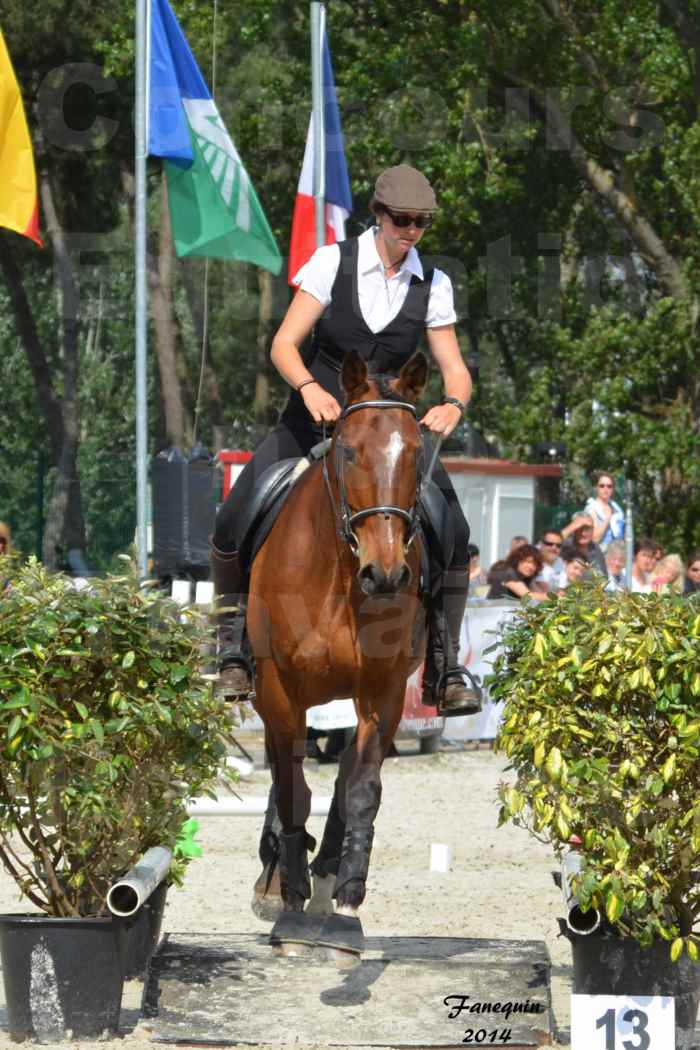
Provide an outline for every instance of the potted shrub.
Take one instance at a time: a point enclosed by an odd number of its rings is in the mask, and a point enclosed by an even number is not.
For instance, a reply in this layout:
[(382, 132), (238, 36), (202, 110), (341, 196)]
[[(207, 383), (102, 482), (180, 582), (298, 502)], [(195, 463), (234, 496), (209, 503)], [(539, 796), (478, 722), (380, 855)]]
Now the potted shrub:
[(678, 597), (624, 593), (606, 594), (600, 584), (568, 587), (563, 596), (544, 603), (521, 605), (503, 632), (490, 683), (491, 697), (506, 702), (497, 747), (509, 757), (516, 781), (500, 786), (500, 822), (511, 821), (551, 844), (560, 858), (577, 849), (581, 870), (571, 883), (581, 910), (599, 909), (605, 921), (592, 937), (571, 936), (574, 952), (574, 991), (595, 994), (676, 994), (678, 1046), (689, 1045), (697, 1011), (698, 951), (700, 889), (700, 605)]
[[(95, 1035), (118, 1026), (121, 974), (118, 938), (105, 904), (108, 887), (155, 844), (174, 848), (186, 818), (186, 799), (204, 792), (215, 776), (222, 774), (230, 722), (226, 710), (200, 672), (202, 624), (194, 610), (184, 611), (155, 589), (141, 588), (134, 574), (93, 580), (81, 590), (63, 575), (50, 575), (33, 561), (15, 572), (0, 602), (0, 862), (35, 909), (33, 915), (0, 917), (0, 934), (11, 1036)], [(171, 875), (181, 877), (188, 855), (180, 851)], [(72, 970), (82, 967), (75, 986), (69, 984)], [(95, 978), (88, 992), (87, 974)]]

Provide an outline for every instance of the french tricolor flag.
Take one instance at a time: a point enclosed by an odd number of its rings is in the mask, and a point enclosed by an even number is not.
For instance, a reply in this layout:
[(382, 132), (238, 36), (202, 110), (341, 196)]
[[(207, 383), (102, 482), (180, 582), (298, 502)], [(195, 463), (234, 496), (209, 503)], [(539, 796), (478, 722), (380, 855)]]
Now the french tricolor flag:
[[(326, 245), (345, 239), (345, 222), (352, 209), (352, 202), (329, 46), (324, 21), (323, 30), (323, 87), (325, 142), (325, 179)], [(315, 212), (313, 189), (314, 136), (312, 114), (309, 125), (302, 168), (299, 180), (293, 215), (289, 259), (288, 278), (290, 285), (300, 269), (316, 250)]]

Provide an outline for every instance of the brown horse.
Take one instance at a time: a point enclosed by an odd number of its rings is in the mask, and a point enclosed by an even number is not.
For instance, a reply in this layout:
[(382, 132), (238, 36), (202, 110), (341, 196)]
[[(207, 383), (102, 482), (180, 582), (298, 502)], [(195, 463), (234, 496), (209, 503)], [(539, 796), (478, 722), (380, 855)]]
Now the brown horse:
[(414, 408), (427, 379), (427, 361), (416, 353), (397, 378), (369, 376), (364, 360), (354, 352), (345, 356), (341, 377), (347, 405), (338, 419), (326, 461), (313, 464), (297, 481), (252, 567), (248, 611), (248, 630), (256, 665), (256, 709), (265, 724), (266, 748), (274, 780), (260, 852), (265, 869), (256, 886), (255, 913), (272, 919), (271, 899), (285, 913), (301, 913), (310, 894), (308, 854), (316, 845), (305, 829), (311, 798), (303, 773), (307, 708), (339, 698), (353, 697), (358, 721), (355, 738), (343, 755), (321, 847), (313, 864), (314, 898), (307, 914), (332, 914), (332, 895), (336, 898), (336, 915), (352, 917), (346, 926), (362, 936), (356, 913), (364, 898), (375, 819), (381, 796), (380, 770), (401, 718), (407, 679), (425, 657), (425, 616), (419, 593), (421, 534), (418, 530), (417, 505), (423, 462), (422, 439)]

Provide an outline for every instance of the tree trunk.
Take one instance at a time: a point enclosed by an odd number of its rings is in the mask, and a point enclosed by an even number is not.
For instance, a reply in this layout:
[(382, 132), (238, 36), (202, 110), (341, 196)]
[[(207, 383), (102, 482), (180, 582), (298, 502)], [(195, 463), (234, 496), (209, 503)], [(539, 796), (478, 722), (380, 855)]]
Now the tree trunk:
[(164, 409), (166, 433), (168, 442), (183, 449), (188, 445), (191, 434), (191, 428), (186, 419), (181, 379), (178, 373), (176, 349), (177, 330), (174, 318), (172, 291), (172, 269), (173, 249), (172, 234), (169, 215), (166, 176), (163, 172), (160, 215), (159, 248), (157, 261), (149, 253), (148, 266), (151, 311), (154, 323), (156, 351)]
[[(206, 400), (212, 432), (212, 451), (218, 453), (223, 447), (225, 423), (217, 375), (210, 361), (208, 327), (205, 334), (205, 311), (204, 296), (200, 297), (195, 282), (195, 273), (188, 260), (182, 259), (180, 271), (198, 345), (203, 356), (202, 378), (203, 388), (202, 395)], [(196, 430), (199, 434), (199, 425)]]
[(272, 275), (266, 269), (258, 268), (259, 311), (256, 347), (257, 375), (254, 402), (254, 414), (257, 425), (267, 430), (270, 423), (270, 382), (272, 370), (269, 354), (269, 349), (272, 337), (273, 317), (273, 288)]
[(60, 292), (60, 309), (63, 353), (62, 442), (60, 453), (54, 462), (56, 477), (43, 538), (43, 561), (49, 569), (57, 569), (57, 548), (62, 545), (65, 554), (74, 549), (84, 558), (86, 550), (86, 537), (77, 464), (79, 441), (79, 415), (77, 389), (79, 366), (80, 304), (73, 268), (55, 206), (48, 171), (43, 168), (40, 177), (40, 191), (43, 211), (54, 254)]

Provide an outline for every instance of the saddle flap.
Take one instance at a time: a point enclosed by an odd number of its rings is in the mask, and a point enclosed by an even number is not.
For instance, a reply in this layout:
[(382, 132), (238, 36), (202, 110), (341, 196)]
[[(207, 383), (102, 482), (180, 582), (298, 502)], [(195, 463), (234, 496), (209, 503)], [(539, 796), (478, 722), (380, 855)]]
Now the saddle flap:
[(272, 465), (265, 470), (257, 481), (250, 499), (236, 521), (237, 529), (235, 540), (241, 561), (248, 569), (252, 561), (253, 549), (258, 549), (262, 542), (257, 542), (256, 532), (261, 524), (267, 525), (265, 536), (270, 531), (274, 518), (269, 520), (269, 512), (274, 506), (278, 511), (291, 488), (291, 479), (295, 468), (299, 462), (298, 458), (288, 458)]
[(451, 563), (454, 550), (455, 540), (454, 528), (448, 504), (440, 488), (433, 480), (423, 484), (419, 502), (419, 517), (430, 551), (431, 561), (440, 565), (443, 571), (447, 570)]

